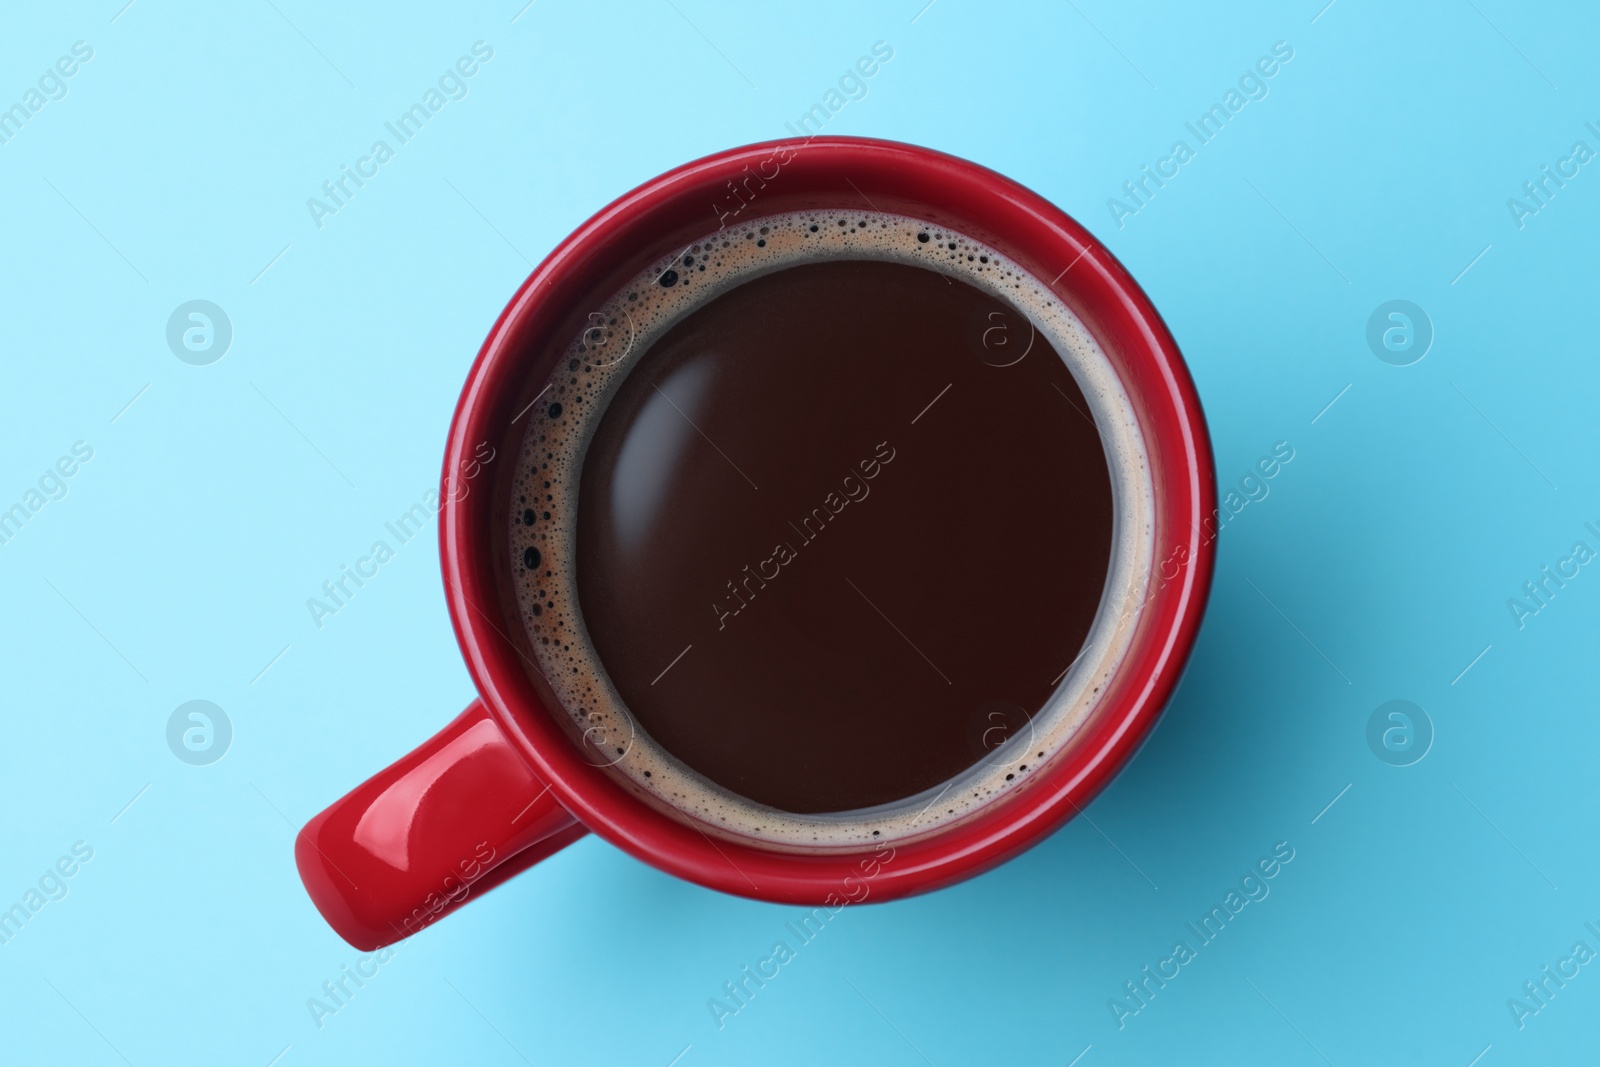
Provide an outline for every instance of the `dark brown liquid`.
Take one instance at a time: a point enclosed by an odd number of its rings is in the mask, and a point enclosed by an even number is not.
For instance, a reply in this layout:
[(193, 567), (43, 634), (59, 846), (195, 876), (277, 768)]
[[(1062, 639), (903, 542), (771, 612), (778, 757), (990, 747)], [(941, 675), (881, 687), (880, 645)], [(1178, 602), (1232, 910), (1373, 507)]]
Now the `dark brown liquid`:
[(937, 786), (973, 765), (1041, 708), (1089, 633), (1109, 571), (1113, 491), (1107, 460), (1084, 397), (1059, 355), (1020, 313), (971, 285), (915, 266), (834, 260), (789, 267), (739, 286), (679, 321), (639, 360), (604, 413), (587, 453), (580, 486), (576, 557), (581, 608), (594, 646), (623, 699), (649, 737), (703, 776), (754, 801), (794, 813), (838, 812), (892, 802)]

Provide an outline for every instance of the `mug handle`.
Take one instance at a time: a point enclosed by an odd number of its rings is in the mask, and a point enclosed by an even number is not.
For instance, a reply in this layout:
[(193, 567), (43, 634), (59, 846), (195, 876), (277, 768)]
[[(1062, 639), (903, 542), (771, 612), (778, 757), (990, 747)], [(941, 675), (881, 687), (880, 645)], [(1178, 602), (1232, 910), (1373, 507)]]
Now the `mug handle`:
[(479, 699), (460, 715), (431, 739), (360, 785), (309, 821), (296, 837), (295, 856), (302, 882), (319, 912), (344, 940), (361, 951), (373, 951), (408, 937), (455, 910), (475, 894), (485, 892), (587, 834), (533, 771)]

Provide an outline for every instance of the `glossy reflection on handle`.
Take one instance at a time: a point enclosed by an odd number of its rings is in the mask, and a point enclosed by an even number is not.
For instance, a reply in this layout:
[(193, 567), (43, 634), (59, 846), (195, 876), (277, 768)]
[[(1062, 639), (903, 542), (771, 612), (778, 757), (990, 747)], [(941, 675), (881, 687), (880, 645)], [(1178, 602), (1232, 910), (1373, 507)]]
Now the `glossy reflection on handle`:
[(371, 951), (409, 936), (587, 833), (555, 799), (545, 784), (537, 778), (478, 700), (431, 739), (315, 816), (296, 837), (295, 854), (301, 878), (316, 907), (339, 935), (359, 950)]

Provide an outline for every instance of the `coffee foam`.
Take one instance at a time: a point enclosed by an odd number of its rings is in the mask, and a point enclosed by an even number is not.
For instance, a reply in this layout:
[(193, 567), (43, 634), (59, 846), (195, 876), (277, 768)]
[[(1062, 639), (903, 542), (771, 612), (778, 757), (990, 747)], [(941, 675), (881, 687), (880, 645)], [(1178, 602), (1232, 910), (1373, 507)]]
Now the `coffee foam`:
[[(584, 742), (582, 753), (639, 795), (713, 832), (777, 847), (834, 849), (919, 835), (968, 815), (1029, 779), (1059, 753), (1090, 714), (1130, 644), (1153, 561), (1153, 506), (1147, 457), (1134, 412), (1115, 370), (1080, 320), (1044, 285), (996, 250), (952, 230), (896, 214), (820, 212), (775, 215), (720, 231), (652, 264), (588, 317), (588, 325), (569, 345), (551, 380), (530, 408), (513, 494), (511, 544), (517, 597), (538, 668)], [(1016, 308), (1052, 343), (1083, 391), (1099, 429), (1111, 474), (1114, 517), (1110, 571), (1097, 615), (1081, 652), (1030, 725), (945, 785), (888, 805), (848, 812), (800, 815), (757, 804), (698, 774), (652, 741), (632, 717), (589, 640), (577, 594), (575, 554), (579, 483), (588, 444), (611, 397), (634, 365), (672, 325), (719, 294), (771, 271), (825, 259), (879, 260), (924, 267), (967, 282)]]

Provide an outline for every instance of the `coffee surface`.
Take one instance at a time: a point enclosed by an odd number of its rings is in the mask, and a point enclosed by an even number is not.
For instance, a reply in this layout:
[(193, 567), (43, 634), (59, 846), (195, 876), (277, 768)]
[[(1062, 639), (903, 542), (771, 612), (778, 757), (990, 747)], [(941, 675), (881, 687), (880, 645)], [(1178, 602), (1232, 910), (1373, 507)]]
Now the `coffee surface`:
[[(553, 338), (549, 376), (528, 382), (514, 424), (524, 427), (508, 517), (510, 577), (526, 639), (523, 663), (582, 757), (635, 796), (706, 833), (788, 849), (838, 849), (921, 836), (982, 809), (1052, 766), (1095, 713), (1138, 628), (1153, 571), (1153, 495), (1139, 420), (1112, 362), (1056, 289), (991, 246), (938, 224), (892, 213), (808, 210), (753, 217), (648, 260), (627, 283), (597, 302), (570, 336)], [(1058, 280), (1085, 261), (1091, 250), (1048, 270)]]
[[(892, 803), (949, 781), (1028, 726), (1085, 644), (1106, 584), (1113, 540), (1112, 478), (1090, 405), (1056, 348), (1014, 306), (956, 277), (907, 263), (834, 259), (794, 264), (741, 283), (680, 319), (641, 354), (600, 414), (582, 465), (576, 521), (577, 592), (589, 639), (638, 728), (693, 771), (743, 797), (787, 813), (840, 812)], [(1007, 773), (1026, 775), (1030, 752)]]

